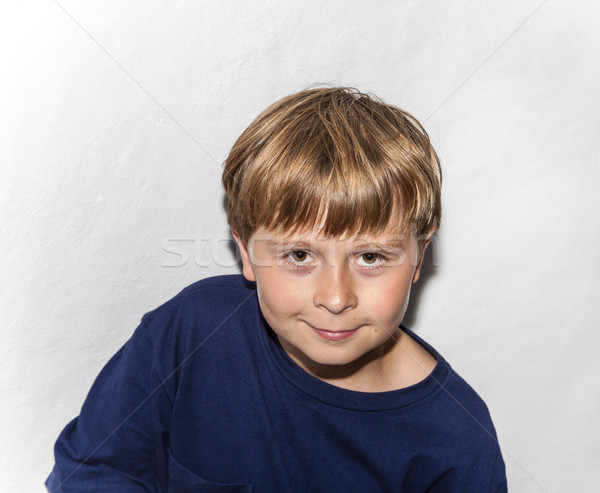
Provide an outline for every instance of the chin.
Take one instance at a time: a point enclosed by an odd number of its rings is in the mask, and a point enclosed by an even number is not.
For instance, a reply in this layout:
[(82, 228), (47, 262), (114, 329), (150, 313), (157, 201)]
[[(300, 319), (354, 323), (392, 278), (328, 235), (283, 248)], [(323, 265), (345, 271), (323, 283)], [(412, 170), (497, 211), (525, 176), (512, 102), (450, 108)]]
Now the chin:
[(308, 358), (313, 362), (323, 366), (336, 366), (340, 367), (350, 365), (360, 359), (361, 355), (354, 355), (343, 354), (339, 355), (322, 355), (322, 357), (317, 356)]

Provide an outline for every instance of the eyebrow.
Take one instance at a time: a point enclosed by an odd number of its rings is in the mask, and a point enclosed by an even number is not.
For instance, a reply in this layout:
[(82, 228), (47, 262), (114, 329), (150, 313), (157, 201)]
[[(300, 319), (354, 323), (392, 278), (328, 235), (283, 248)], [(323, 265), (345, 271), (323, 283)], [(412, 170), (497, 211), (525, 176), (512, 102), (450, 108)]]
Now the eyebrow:
[(366, 247), (370, 246), (374, 246), (378, 248), (401, 248), (405, 246), (406, 239), (405, 238), (401, 239), (394, 239), (378, 240), (370, 241), (366, 239), (362, 240), (357, 240), (356, 244), (358, 248), (362, 247), (363, 245)]
[[(378, 240), (374, 240), (370, 241), (366, 239), (361, 239), (353, 240), (353, 248), (360, 249), (372, 247), (372, 248), (385, 250), (392, 249), (402, 249), (405, 245), (406, 238), (399, 239), (393, 238), (392, 239)], [(314, 245), (320, 241), (329, 241), (326, 239), (312, 241), (300, 238), (296, 239), (290, 238), (284, 238), (277, 240), (265, 240), (265, 245), (269, 248), (286, 248), (309, 249)], [(339, 240), (342, 241), (349, 241), (347, 240)]]
[(265, 245), (269, 248), (282, 248), (282, 247), (286, 248), (293, 247), (299, 249), (306, 248), (310, 248), (314, 243), (307, 240), (282, 239), (283, 238), (278, 240), (265, 240)]

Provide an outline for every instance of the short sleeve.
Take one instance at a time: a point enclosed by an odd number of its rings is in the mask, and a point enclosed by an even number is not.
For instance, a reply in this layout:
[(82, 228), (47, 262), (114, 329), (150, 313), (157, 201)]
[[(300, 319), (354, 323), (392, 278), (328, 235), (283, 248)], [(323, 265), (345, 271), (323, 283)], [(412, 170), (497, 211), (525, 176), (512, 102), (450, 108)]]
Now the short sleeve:
[(153, 344), (148, 330), (142, 322), (131, 338), (108, 362), (96, 379), (83, 405), (80, 415), (68, 424), (60, 435), (55, 445), (55, 467), (45, 484), (51, 492), (96, 492), (117, 491), (121, 493), (161, 491), (161, 484), (166, 483), (165, 442), (168, 438), (169, 399), (160, 376), (153, 369)]
[(433, 485), (427, 490), (430, 493), (461, 493), (466, 492), (489, 493), (507, 493), (507, 485), (506, 480), (505, 467), (500, 450), (495, 438), (488, 440), (496, 445), (486, 446), (481, 448), (476, 455), (472, 457), (470, 463), (463, 463), (462, 467), (458, 467), (447, 471), (444, 475), (437, 479)]

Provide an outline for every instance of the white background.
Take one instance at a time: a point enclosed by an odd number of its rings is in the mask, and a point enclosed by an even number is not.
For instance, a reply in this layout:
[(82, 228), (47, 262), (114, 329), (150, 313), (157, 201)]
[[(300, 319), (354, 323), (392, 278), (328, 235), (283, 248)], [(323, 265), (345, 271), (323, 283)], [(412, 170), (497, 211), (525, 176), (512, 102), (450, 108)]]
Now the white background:
[(134, 330), (141, 316), (195, 280), (214, 274), (238, 272), (228, 240), (219, 167), (237, 136), (258, 113), (274, 100), (318, 82), (353, 85), (410, 111), (426, 125), (445, 167), (443, 224), (407, 320), (410, 326), (436, 347), (487, 401), (497, 428), (512, 492), (591, 492), (600, 482), (599, 288), (600, 170), (598, 163), (600, 11), (599, 2), (544, 0), (476, 1), (328, 1), (199, 2), (39, 0), (1, 8), (0, 149), (0, 332), (0, 491), (43, 492), (42, 483), (52, 467), (52, 445), (63, 426), (75, 416), (98, 370)]

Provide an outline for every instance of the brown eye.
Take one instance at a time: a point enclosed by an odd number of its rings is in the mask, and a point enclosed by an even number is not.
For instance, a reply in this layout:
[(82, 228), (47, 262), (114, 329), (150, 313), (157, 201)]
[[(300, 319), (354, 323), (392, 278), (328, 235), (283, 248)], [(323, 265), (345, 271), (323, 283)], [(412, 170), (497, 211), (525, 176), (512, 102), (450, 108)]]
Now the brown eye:
[(304, 262), (307, 258), (307, 252), (303, 251), (293, 251), (290, 253), (290, 257), (296, 262)]
[(368, 265), (372, 265), (377, 263), (379, 259), (380, 259), (378, 253), (368, 252), (360, 255), (360, 259), (361, 259), (363, 264)]

